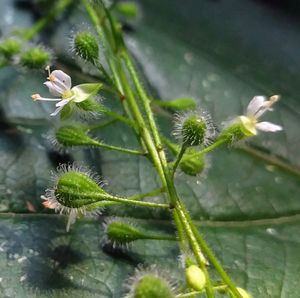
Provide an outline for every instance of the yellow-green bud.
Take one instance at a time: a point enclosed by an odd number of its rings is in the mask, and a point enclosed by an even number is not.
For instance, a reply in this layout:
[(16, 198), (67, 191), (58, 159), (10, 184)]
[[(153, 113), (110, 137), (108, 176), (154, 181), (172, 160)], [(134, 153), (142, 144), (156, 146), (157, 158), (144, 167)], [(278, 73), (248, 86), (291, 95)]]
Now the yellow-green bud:
[(20, 53), (21, 49), (21, 44), (20, 40), (13, 38), (9, 38), (5, 40), (3, 40), (0, 44), (0, 53), (2, 54), (8, 59), (12, 58), (14, 55)]
[(46, 51), (38, 47), (35, 47), (28, 50), (21, 54), (20, 61), (23, 66), (34, 69), (38, 69), (42, 68), (48, 64), (49, 64), (50, 54)]
[(96, 38), (93, 34), (84, 31), (77, 34), (74, 39), (74, 47), (75, 53), (83, 59), (89, 62), (94, 63), (98, 59), (99, 55), (99, 48), (98, 43)]
[(97, 182), (90, 178), (88, 174), (72, 170), (62, 174), (58, 179), (55, 190), (55, 196), (57, 201), (63, 206), (70, 208), (77, 208), (84, 207), (99, 201), (109, 199), (110, 195), (105, 192)]
[(154, 275), (149, 274), (144, 276), (138, 281), (138, 282), (135, 287), (133, 295), (134, 298), (163, 298), (161, 297), (168, 298), (173, 298), (174, 296), (172, 292), (172, 290), (167, 282), (163, 279), (159, 277)]
[(112, 220), (112, 221), (106, 224), (105, 229), (106, 234), (108, 238), (112, 243), (116, 244), (125, 245), (131, 242), (139, 239), (143, 239), (145, 238), (144, 234), (135, 227), (128, 223), (122, 221), (116, 220)]
[(58, 128), (55, 133), (55, 137), (58, 143), (64, 146), (76, 146), (91, 145), (95, 145), (99, 142), (91, 138), (87, 135), (86, 130), (78, 125), (66, 125)]
[(136, 4), (137, 3), (131, 2), (118, 2), (115, 7), (118, 12), (126, 17), (132, 18), (136, 16), (138, 12), (138, 8)]
[(179, 166), (182, 171), (186, 174), (191, 176), (195, 176), (200, 174), (203, 170), (205, 166), (205, 164), (204, 155), (200, 153), (193, 153), (195, 154), (190, 153), (192, 154), (187, 154), (183, 156), (182, 160), (180, 162)]
[(197, 291), (200, 291), (204, 288), (206, 284), (206, 278), (204, 273), (202, 269), (201, 269), (195, 265), (190, 265), (186, 270), (186, 280), (189, 287)]
[(175, 99), (166, 101), (157, 100), (153, 100), (152, 103), (159, 106), (174, 110), (178, 110), (178, 111), (182, 110), (193, 109), (196, 107), (196, 103), (194, 99), (190, 98), (179, 98)]

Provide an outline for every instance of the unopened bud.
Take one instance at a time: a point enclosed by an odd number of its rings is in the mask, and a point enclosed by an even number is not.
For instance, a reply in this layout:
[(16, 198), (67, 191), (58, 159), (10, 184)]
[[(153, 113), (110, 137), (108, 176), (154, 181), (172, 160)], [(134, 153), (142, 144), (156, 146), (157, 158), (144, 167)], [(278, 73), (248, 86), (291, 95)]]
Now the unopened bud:
[(178, 110), (178, 111), (182, 110), (193, 109), (196, 107), (196, 103), (194, 99), (190, 98), (178, 98), (176, 99), (166, 101), (156, 100), (151, 101), (156, 105), (170, 109), (174, 110)]
[(111, 243), (118, 245), (125, 245), (136, 240), (145, 238), (144, 234), (142, 232), (132, 225), (123, 221), (117, 220), (112, 220), (112, 221), (105, 224), (105, 231), (108, 238)]
[(186, 154), (185, 154), (180, 162), (179, 166), (182, 171), (186, 174), (192, 176), (196, 176), (200, 174), (203, 170), (205, 166), (205, 164), (204, 155), (200, 153), (190, 153)]
[(197, 291), (200, 291), (204, 288), (206, 284), (206, 278), (204, 273), (202, 269), (201, 269), (195, 265), (190, 265), (186, 270), (186, 280), (189, 287)]
[(83, 59), (89, 62), (94, 63), (98, 59), (99, 55), (99, 48), (98, 43), (96, 38), (93, 34), (84, 31), (77, 34), (74, 39), (74, 47), (75, 53)]
[(77, 146), (90, 145), (94, 145), (98, 144), (98, 142), (87, 135), (86, 130), (82, 127), (78, 125), (66, 125), (58, 128), (55, 133), (55, 137), (58, 143), (64, 146)]
[(136, 16), (138, 12), (138, 8), (136, 4), (137, 3), (131, 2), (118, 2), (115, 7), (118, 12), (126, 17), (132, 18)]
[(21, 55), (20, 60), (21, 64), (25, 66), (26, 67), (33, 69), (38, 69), (42, 68), (46, 65), (49, 64), (50, 56), (49, 52), (48, 52), (43, 49), (38, 47), (34, 47), (26, 51)]

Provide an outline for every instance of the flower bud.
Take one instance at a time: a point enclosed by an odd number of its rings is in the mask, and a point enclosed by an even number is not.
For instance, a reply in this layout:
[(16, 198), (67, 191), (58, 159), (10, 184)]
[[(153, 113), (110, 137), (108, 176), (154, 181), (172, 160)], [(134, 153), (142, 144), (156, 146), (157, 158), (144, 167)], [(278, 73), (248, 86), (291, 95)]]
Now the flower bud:
[(129, 298), (175, 298), (174, 292), (174, 288), (168, 278), (163, 276), (163, 272), (157, 270), (155, 266), (152, 266), (148, 269), (137, 269), (134, 276), (130, 278), (129, 283), (131, 283), (126, 286), (130, 289), (130, 292), (124, 297)]
[(202, 269), (201, 269), (195, 265), (192, 265), (187, 268), (185, 273), (186, 275), (186, 280), (189, 287), (197, 291), (200, 291), (205, 287), (206, 283), (206, 278), (204, 273)]
[(94, 63), (98, 59), (99, 55), (99, 48), (96, 37), (92, 34), (88, 32), (84, 31), (77, 34), (74, 39), (74, 49), (75, 53), (83, 59), (89, 62)]
[(156, 100), (152, 100), (152, 103), (156, 104), (156, 105), (174, 110), (182, 110), (193, 109), (196, 107), (196, 103), (194, 99), (190, 98), (179, 98), (175, 99), (166, 101)]
[(135, 227), (132, 225), (123, 221), (117, 220), (113, 220), (105, 224), (105, 232), (107, 237), (109, 241), (115, 245), (126, 245), (136, 240), (145, 238), (144, 234)]
[(118, 12), (126, 17), (132, 18), (136, 16), (138, 12), (138, 8), (136, 4), (137, 3), (131, 2), (118, 2), (115, 7)]
[(190, 153), (192, 154), (187, 154), (183, 156), (182, 160), (180, 162), (179, 166), (182, 171), (186, 174), (192, 176), (196, 176), (202, 172), (205, 166), (205, 164), (204, 155), (200, 153), (193, 153), (195, 154)]
[(60, 145), (67, 146), (74, 146), (93, 145), (97, 145), (98, 143), (97, 141), (91, 138), (87, 135), (86, 130), (78, 125), (65, 125), (58, 128), (55, 133), (55, 137), (57, 141)]
[(30, 49), (21, 54), (20, 61), (23, 66), (33, 69), (39, 69), (45, 67), (48, 63), (49, 65), (50, 56), (49, 52), (48, 52), (41, 48), (37, 47), (34, 47)]
[(101, 187), (97, 182), (90, 178), (88, 174), (72, 170), (63, 174), (58, 178), (55, 191), (55, 196), (57, 201), (63, 206), (70, 208), (78, 208), (87, 206), (87, 205), (95, 203), (99, 201), (108, 199), (110, 197)]
[(13, 38), (9, 38), (5, 40), (3, 40), (0, 44), (0, 53), (2, 54), (8, 59), (12, 58), (14, 55), (20, 53), (21, 49), (21, 44), (20, 40)]
[(175, 128), (174, 135), (179, 138), (182, 143), (182, 145), (186, 147), (203, 145), (206, 146), (210, 143), (215, 133), (215, 128), (212, 122), (210, 115), (205, 112), (201, 111), (193, 111), (180, 115), (179, 113), (175, 119)]

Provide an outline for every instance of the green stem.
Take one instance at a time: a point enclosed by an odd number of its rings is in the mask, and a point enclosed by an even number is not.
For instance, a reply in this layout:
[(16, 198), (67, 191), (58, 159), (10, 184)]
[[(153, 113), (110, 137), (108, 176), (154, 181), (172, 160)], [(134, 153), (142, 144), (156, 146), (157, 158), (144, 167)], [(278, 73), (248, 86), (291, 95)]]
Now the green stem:
[(71, 4), (72, 4), (73, 0), (61, 0), (57, 2), (57, 3), (49, 12), (46, 16), (37, 21), (28, 31), (26, 31), (23, 37), (27, 40), (30, 40), (50, 23), (53, 22), (57, 15), (61, 13), (64, 10)]
[(197, 262), (199, 266), (203, 271), (206, 278), (206, 291), (207, 295), (209, 298), (213, 298), (214, 297), (214, 293), (212, 287), (210, 278), (207, 270), (206, 267), (207, 262), (201, 251), (196, 238), (186, 218), (185, 213), (180, 206), (176, 210), (177, 213), (185, 230), (185, 232), (189, 240), (190, 244), (195, 256)]
[(135, 126), (134, 122), (130, 120), (130, 119), (119, 114), (103, 106), (98, 106), (97, 108), (98, 112), (103, 113), (103, 114), (112, 118), (120, 121), (134, 128)]
[[(169, 170), (166, 158), (165, 153), (162, 149), (159, 134), (150, 105), (150, 102), (139, 80), (132, 62), (124, 46), (122, 54), (122, 58), (123, 58), (133, 81), (145, 112), (148, 122), (147, 124), (144, 120), (142, 112), (136, 102), (135, 97), (132, 91), (124, 69), (123, 68), (118, 56), (116, 54), (114, 61), (110, 57), (108, 60), (110, 65), (114, 67), (114, 75), (115, 79), (120, 84), (119, 88), (125, 96), (125, 100), (123, 100), (123, 105), (128, 107), (126, 112), (135, 120), (138, 128), (137, 136), (140, 136), (144, 143), (161, 180), (163, 186), (166, 190), (170, 203), (171, 208), (175, 208), (174, 212), (178, 215), (196, 258), (199, 265), (208, 276), (207, 280), (208, 282), (206, 289), (208, 297), (214, 297), (214, 295), (206, 268), (202, 259), (203, 255), (199, 246), (197, 239), (194, 234), (195, 233), (191, 228), (191, 224), (186, 210), (178, 197), (171, 174)], [(113, 34), (109, 34), (105, 24), (103, 24), (103, 30), (108, 40), (114, 37)], [(113, 40), (110, 45), (114, 51), (116, 44), (119, 40)], [(92, 9), (88, 6), (89, 15), (93, 14)], [(87, 1), (83, 0), (86, 7), (89, 5)], [(91, 18), (98, 18), (95, 14)], [(232, 283), (228, 286), (232, 289)], [(235, 287), (233, 287), (233, 291), (236, 293)], [(239, 294), (235, 296), (242, 298)], [(97, 20), (92, 21), (97, 24)], [(150, 127), (150, 132), (148, 129), (148, 124)]]
[(89, 125), (88, 128), (89, 131), (96, 130), (100, 130), (108, 126), (115, 124), (118, 121), (115, 119), (107, 121), (104, 122), (101, 122), (97, 124), (93, 125)]
[(114, 202), (130, 204), (137, 205), (137, 206), (152, 207), (158, 208), (169, 209), (169, 204), (156, 203), (150, 202), (139, 201), (126, 198), (122, 198), (111, 196), (109, 196), (106, 200)]
[(180, 147), (178, 147), (180, 146), (174, 143), (166, 137), (161, 135), (161, 139), (164, 145), (166, 145), (166, 147), (170, 150), (173, 155), (177, 155)]
[(120, 152), (134, 155), (138, 155), (143, 156), (147, 155), (147, 153), (140, 151), (132, 149), (129, 149), (121, 147), (110, 145), (100, 142), (96, 142), (92, 144), (98, 147), (103, 148)]
[(124, 49), (122, 57), (123, 55), (124, 60), (132, 79), (134, 83), (138, 94), (140, 98), (146, 114), (149, 124), (152, 135), (153, 133), (154, 142), (157, 146), (157, 150), (162, 150), (161, 146), (161, 142), (158, 130), (154, 118), (151, 107), (151, 102), (138, 78), (138, 76), (133, 63), (127, 51), (127, 49)]
[(145, 193), (132, 196), (128, 197), (129, 198), (133, 200), (139, 200), (146, 197), (151, 197), (156, 196), (166, 191), (162, 188), (158, 188), (156, 189), (155, 189), (151, 191)]
[(179, 240), (177, 238), (173, 236), (169, 236), (157, 235), (145, 234), (145, 238), (143, 239), (154, 240), (160, 240), (171, 241), (175, 241)]
[[(155, 196), (164, 192), (165, 191), (161, 188), (157, 188), (159, 189), (155, 189), (149, 192), (144, 193), (127, 197), (127, 199), (134, 200), (134, 201), (138, 201), (146, 197), (150, 197)], [(97, 202), (97, 204), (96, 208), (105, 207), (117, 204), (121, 203), (120, 202), (105, 200)]]
[(187, 148), (186, 146), (182, 145), (182, 146), (178, 154), (173, 167), (172, 171), (172, 175), (173, 177), (179, 164)]

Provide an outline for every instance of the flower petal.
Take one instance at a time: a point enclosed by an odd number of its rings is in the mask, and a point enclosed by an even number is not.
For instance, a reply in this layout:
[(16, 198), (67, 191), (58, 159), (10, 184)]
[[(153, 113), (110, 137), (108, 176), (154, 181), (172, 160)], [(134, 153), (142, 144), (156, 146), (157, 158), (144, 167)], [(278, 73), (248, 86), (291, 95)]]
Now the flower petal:
[(261, 96), (255, 96), (250, 102), (248, 105), (247, 110), (247, 116), (256, 116), (256, 113), (262, 108), (264, 101), (265, 103), (266, 97), (262, 96)]
[(51, 116), (55, 116), (62, 110), (64, 106), (61, 106), (57, 108), (54, 112), (49, 115)]
[(49, 91), (52, 95), (57, 97), (61, 97), (64, 91), (63, 89), (52, 81), (47, 81), (43, 83), (48, 87)]
[(275, 132), (283, 130), (284, 129), (280, 126), (269, 122), (261, 122), (256, 124), (256, 128), (262, 131), (271, 132)]
[(96, 95), (100, 88), (101, 88), (102, 84), (98, 83), (86, 83), (88, 84), (84, 84), (78, 85), (76, 86), (71, 89), (74, 94), (75, 100), (74, 98), (74, 102), (81, 102), (85, 100), (94, 95)]
[(56, 107), (62, 107), (69, 103), (69, 101), (73, 98), (69, 98), (67, 99), (61, 100), (60, 102), (56, 103)]
[(52, 71), (50, 76), (54, 76), (54, 82), (59, 81), (64, 87), (64, 89), (71, 89), (71, 77), (62, 71), (60, 70), (56, 70)]

